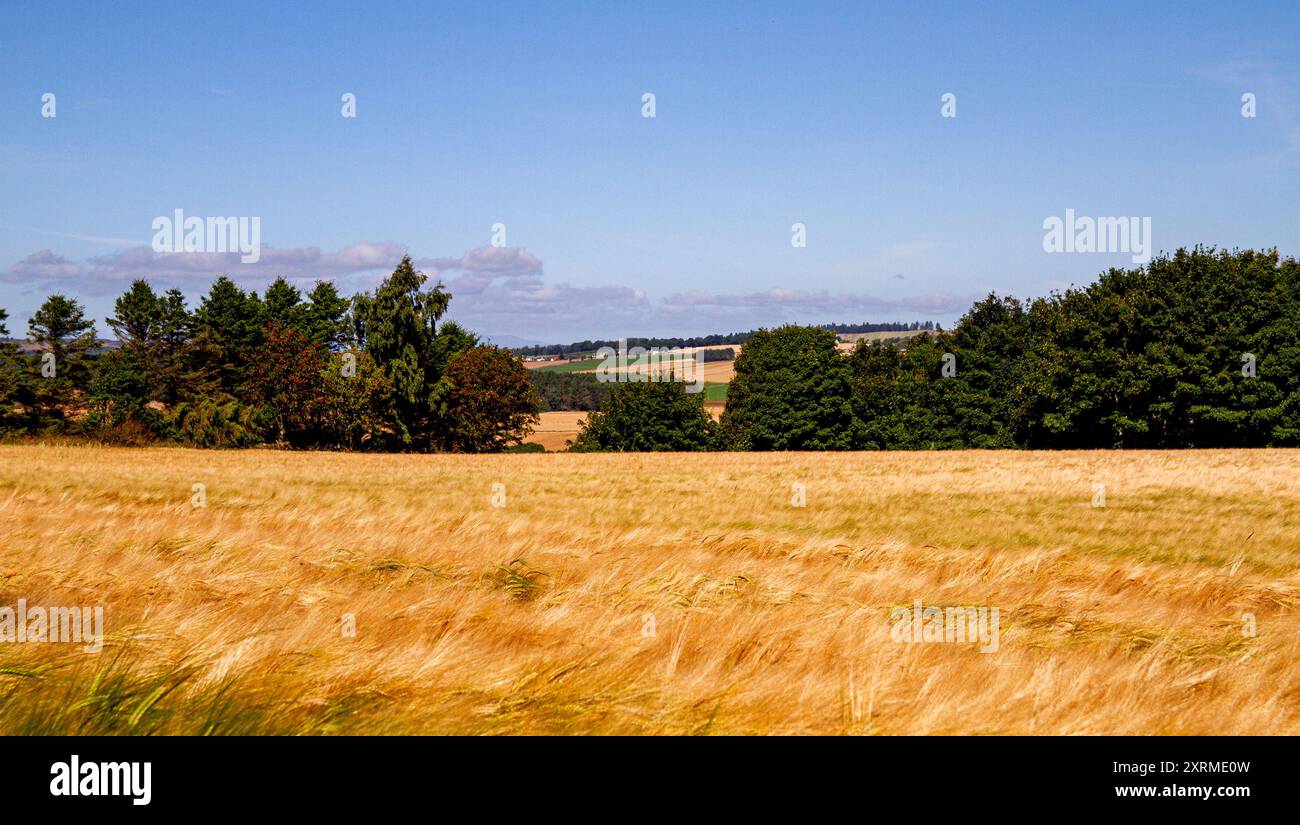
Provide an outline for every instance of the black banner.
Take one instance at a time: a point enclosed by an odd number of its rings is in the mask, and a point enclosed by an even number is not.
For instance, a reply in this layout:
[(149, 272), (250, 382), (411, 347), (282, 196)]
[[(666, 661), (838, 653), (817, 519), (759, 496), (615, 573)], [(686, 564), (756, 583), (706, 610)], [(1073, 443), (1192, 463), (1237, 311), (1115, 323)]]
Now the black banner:
[(711, 799), (727, 811), (803, 806), (812, 811), (890, 803), (924, 813), (1046, 813), (1045, 802), (1058, 812), (1199, 810), (1230, 815), (1262, 801), (1276, 811), (1294, 798), (1282, 775), (1294, 765), (1291, 740), (1279, 738), (957, 738), (800, 739), (412, 738), (77, 738), (9, 739), (0, 763), (7, 809), (57, 814), (110, 812), (129, 817), (186, 812), (340, 813), (407, 807), (431, 812), (469, 809), (531, 816), (541, 810), (583, 809), (619, 817), (634, 810), (668, 812)]

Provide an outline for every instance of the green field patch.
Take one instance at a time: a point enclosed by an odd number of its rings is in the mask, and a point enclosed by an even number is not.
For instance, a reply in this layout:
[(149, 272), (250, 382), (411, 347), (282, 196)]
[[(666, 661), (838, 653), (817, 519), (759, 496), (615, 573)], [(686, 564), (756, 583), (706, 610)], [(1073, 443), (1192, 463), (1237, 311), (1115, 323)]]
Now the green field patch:
[(549, 364), (545, 366), (537, 368), (537, 371), (544, 372), (557, 372), (564, 373), (587, 372), (594, 371), (602, 362), (596, 359), (591, 360), (587, 360), (564, 363)]

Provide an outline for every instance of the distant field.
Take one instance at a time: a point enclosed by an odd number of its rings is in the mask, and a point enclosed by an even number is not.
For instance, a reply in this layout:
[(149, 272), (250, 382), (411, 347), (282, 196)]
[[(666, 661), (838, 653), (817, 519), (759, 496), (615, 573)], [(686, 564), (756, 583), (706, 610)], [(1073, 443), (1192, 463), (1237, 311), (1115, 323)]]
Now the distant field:
[(524, 362), (527, 367), (541, 371), (567, 373), (593, 371), (600, 365), (601, 361), (588, 359), (575, 361), (550, 363)]
[(910, 338), (927, 332), (927, 330), (906, 330), (902, 331), (882, 331), (858, 333), (840, 333), (836, 336), (843, 342), (855, 343), (860, 340), (872, 341)]
[[(540, 413), (540, 422), (525, 442), (541, 444), (546, 450), (552, 452), (566, 450), (567, 442), (577, 437), (581, 422), (585, 421), (588, 413), (580, 411), (552, 411)], [(704, 389), (706, 410), (715, 420), (719, 419), (724, 409), (727, 390), (727, 384), (706, 384)]]
[(566, 449), (566, 443), (577, 436), (581, 424), (589, 414), (581, 411), (552, 411), (540, 413), (540, 422), (525, 443), (539, 443), (548, 451), (560, 451)]
[(840, 340), (836, 347), (843, 353), (851, 353), (857, 346), (859, 341), (865, 340), (869, 343), (905, 340), (924, 334), (927, 330), (909, 330), (905, 331), (894, 331), (859, 333), (842, 333), (838, 335)]
[[(584, 360), (580, 361), (555, 363), (531, 367), (543, 372), (582, 373), (595, 372), (601, 365), (603, 360)], [(705, 381), (729, 381), (734, 374), (734, 361), (706, 362), (703, 366)], [(686, 358), (662, 358), (659, 363), (661, 370), (673, 367), (686, 360)], [(633, 372), (647, 370), (647, 366), (634, 363), (628, 368)], [(611, 374), (619, 371), (611, 368)]]
[[(706, 383), (706, 399), (710, 401), (726, 401), (727, 385), (735, 377), (735, 361), (714, 361), (704, 364), (704, 379)], [(840, 334), (841, 342), (837, 347), (844, 352), (850, 352), (856, 345), (856, 341), (860, 339), (871, 341), (914, 337), (924, 331), (901, 331)], [(547, 363), (528, 362), (528, 367), (539, 371), (573, 373), (594, 373), (603, 361), (589, 359), (569, 362)], [(712, 347), (684, 348), (682, 353), (689, 358), (699, 349), (731, 349), (738, 354), (744, 348), (740, 345), (721, 345)], [(668, 365), (680, 359), (666, 359), (661, 363)]]
[[(1299, 734), (1300, 721), (1300, 454), (1294, 451), (620, 455), (388, 455), (0, 445), (0, 605), (101, 605), (108, 639), (97, 655), (70, 644), (0, 644), (0, 734), (190, 733), (1159, 734)], [(1001, 642), (988, 654), (967, 643), (912, 643), (892, 637), (892, 612), (916, 603), (999, 608)], [(805, 506), (792, 506), (792, 484), (805, 485)], [(206, 507), (193, 507), (195, 484), (204, 484)]]

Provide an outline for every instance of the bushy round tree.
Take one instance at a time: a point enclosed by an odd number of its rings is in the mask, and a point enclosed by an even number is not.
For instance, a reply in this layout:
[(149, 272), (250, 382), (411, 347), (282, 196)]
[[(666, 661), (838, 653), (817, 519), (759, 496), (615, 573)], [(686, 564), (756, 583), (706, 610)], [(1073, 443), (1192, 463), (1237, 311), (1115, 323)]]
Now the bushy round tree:
[(864, 440), (862, 426), (852, 413), (849, 361), (838, 349), (835, 333), (812, 327), (789, 325), (772, 330), (760, 329), (745, 344), (735, 363), (735, 374), (728, 391), (727, 406), (721, 420), (721, 436), (724, 447), (736, 450), (840, 450), (860, 448)]
[(703, 407), (703, 393), (688, 393), (685, 384), (677, 381), (642, 381), (614, 385), (612, 392), (600, 411), (590, 414), (570, 449), (577, 452), (696, 451), (716, 449), (717, 426)]
[(445, 448), (460, 452), (494, 452), (527, 436), (538, 421), (539, 397), (529, 380), (528, 371), (518, 356), (503, 348), (481, 345), (457, 353), (449, 360), (444, 376), (446, 384), (446, 418), (447, 424)]

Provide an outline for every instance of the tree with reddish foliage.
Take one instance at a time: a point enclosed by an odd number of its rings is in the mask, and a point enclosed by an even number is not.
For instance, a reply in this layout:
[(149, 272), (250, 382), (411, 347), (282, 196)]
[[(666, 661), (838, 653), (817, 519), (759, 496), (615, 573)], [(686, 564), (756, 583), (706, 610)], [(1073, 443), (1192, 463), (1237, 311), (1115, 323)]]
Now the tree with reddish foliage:
[(252, 363), (248, 365), (248, 388), (251, 394), (270, 414), (276, 440), (295, 446), (306, 446), (320, 442), (321, 420), (325, 404), (322, 372), (330, 355), (322, 344), (311, 342), (303, 332), (293, 327), (282, 327), (272, 322), (265, 327), (263, 343), (254, 351)]
[(527, 436), (540, 420), (539, 411), (540, 400), (521, 359), (503, 348), (481, 345), (460, 352), (450, 359), (444, 377), (447, 385), (445, 449), (458, 452), (495, 452)]

